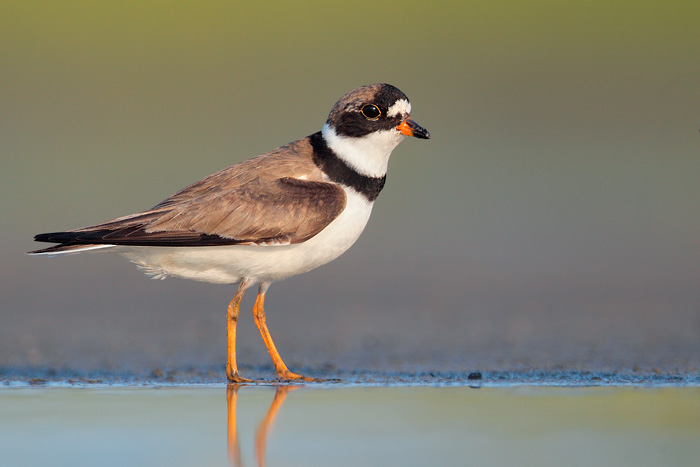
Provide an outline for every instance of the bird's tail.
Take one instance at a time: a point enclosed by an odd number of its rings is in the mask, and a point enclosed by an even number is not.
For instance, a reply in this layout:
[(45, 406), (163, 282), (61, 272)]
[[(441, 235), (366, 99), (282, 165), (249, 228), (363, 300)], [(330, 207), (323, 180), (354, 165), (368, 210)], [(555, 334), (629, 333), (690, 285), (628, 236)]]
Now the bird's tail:
[(58, 255), (78, 253), (86, 251), (108, 248), (114, 247), (116, 245), (104, 244), (99, 245), (95, 244), (92, 245), (88, 244), (60, 244), (47, 248), (28, 252), (29, 255), (45, 255), (49, 256)]

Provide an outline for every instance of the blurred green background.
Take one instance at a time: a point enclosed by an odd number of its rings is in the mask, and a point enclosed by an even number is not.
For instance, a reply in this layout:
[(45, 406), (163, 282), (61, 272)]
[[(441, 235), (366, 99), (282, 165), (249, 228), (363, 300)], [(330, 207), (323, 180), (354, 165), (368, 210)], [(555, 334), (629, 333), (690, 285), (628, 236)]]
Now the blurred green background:
[[(25, 256), (36, 233), (80, 227), (145, 209), (205, 175), (319, 130), (335, 100), (351, 88), (374, 82), (392, 82), (411, 98), (414, 119), (431, 131), (431, 141), (406, 140), (394, 151), (387, 183), (364, 235), (346, 255), (316, 271), (273, 285), (267, 300), (268, 323), (287, 364), (346, 368), (451, 370), (547, 368), (700, 369), (700, 59), (700, 2), (676, 1), (404, 2), (47, 2), (21, 1), (0, 3), (0, 225), (0, 367), (34, 365), (91, 369), (223, 364), (225, 356), (225, 310), (235, 288), (177, 280), (151, 281), (119, 256), (99, 253), (49, 259)], [(242, 315), (239, 363), (266, 364), (269, 359), (249, 314)], [(252, 293), (243, 305), (252, 308)]]

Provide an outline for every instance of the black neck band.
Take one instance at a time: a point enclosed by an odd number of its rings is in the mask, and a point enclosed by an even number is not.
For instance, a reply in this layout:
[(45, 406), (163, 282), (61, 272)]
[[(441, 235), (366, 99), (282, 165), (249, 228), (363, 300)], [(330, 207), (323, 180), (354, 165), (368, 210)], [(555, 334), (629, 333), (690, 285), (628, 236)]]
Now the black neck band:
[(327, 144), (320, 131), (308, 137), (313, 149), (313, 162), (333, 181), (352, 188), (366, 197), (369, 201), (373, 201), (377, 198), (385, 183), (386, 179), (386, 174), (382, 177), (371, 177), (363, 175), (350, 167), (339, 157), (333, 151)]

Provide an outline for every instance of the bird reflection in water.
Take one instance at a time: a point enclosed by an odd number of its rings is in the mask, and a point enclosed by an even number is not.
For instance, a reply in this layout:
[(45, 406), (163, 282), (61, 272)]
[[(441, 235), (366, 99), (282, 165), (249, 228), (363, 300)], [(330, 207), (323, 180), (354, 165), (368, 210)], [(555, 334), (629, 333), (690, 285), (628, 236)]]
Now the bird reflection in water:
[[(281, 385), (277, 387), (275, 395), (266, 415), (257, 429), (255, 437), (255, 455), (258, 466), (265, 466), (265, 451), (267, 436), (273, 424), (277, 414), (283, 403), (288, 393), (300, 388), (300, 386), (288, 385)], [(228, 384), (226, 393), (228, 408), (228, 437), (227, 435), (229, 465), (237, 467), (242, 466), (240, 448), (238, 439), (236, 415), (237, 398), (240, 385), (236, 384)]]

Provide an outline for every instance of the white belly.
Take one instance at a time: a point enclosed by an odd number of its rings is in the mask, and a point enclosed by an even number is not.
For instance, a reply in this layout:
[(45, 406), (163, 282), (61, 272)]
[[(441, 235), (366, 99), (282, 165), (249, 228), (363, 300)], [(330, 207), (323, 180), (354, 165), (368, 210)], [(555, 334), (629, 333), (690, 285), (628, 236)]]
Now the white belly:
[(241, 245), (202, 247), (115, 247), (115, 251), (135, 263), (149, 275), (161, 279), (170, 276), (214, 283), (235, 283), (243, 277), (251, 278), (258, 282), (279, 280), (308, 271), (331, 261), (347, 250), (359, 237), (365, 227), (371, 213), (373, 203), (351, 189), (345, 189), (347, 200), (347, 206), (340, 215), (322, 231), (304, 243), (285, 245)]

